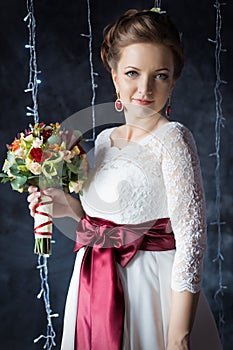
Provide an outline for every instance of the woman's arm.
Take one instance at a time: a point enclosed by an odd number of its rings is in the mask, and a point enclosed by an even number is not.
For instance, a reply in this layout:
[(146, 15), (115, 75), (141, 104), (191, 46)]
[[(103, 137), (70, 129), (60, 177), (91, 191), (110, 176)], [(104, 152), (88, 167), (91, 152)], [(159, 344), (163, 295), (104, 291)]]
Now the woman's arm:
[(191, 134), (186, 128), (179, 124), (175, 124), (174, 128), (170, 130), (169, 134), (165, 136), (162, 158), (162, 168), (167, 197), (168, 211), (176, 241), (176, 251), (173, 265), (171, 287), (172, 298), (170, 319), (167, 343), (167, 350), (185, 350), (189, 349), (188, 344), (196, 309), (202, 278), (202, 267), (204, 254), (206, 247), (206, 231), (205, 202), (199, 161), (196, 148), (195, 143)]
[(178, 292), (172, 290), (172, 302), (168, 334), (168, 339), (167, 346), (166, 350), (189, 350), (189, 338), (193, 323), (199, 296), (199, 293), (192, 293), (188, 291)]

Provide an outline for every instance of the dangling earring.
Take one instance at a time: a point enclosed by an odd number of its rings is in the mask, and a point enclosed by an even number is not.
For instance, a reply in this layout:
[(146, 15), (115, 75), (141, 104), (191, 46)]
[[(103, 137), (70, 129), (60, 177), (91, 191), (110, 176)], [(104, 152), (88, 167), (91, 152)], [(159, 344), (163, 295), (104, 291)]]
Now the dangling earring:
[(116, 91), (117, 98), (115, 102), (115, 108), (117, 112), (122, 112), (123, 108), (123, 106), (122, 102), (120, 98), (120, 95), (118, 91)]
[(169, 118), (171, 113), (171, 94), (168, 98), (166, 110), (166, 117)]

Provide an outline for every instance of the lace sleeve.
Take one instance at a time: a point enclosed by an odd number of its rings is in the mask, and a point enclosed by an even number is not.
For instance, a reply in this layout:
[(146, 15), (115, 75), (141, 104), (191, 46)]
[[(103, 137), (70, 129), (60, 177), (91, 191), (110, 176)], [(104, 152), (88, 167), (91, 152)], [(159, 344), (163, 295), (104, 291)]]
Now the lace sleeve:
[(162, 168), (167, 197), (168, 210), (176, 241), (176, 252), (174, 260), (171, 285), (173, 290), (178, 291), (182, 291), (187, 290), (193, 293), (199, 292), (201, 285), (203, 258), (206, 247), (206, 229), (205, 202), (199, 161), (194, 140), (190, 131), (179, 123), (175, 128), (171, 129), (169, 133), (165, 138), (162, 160)]

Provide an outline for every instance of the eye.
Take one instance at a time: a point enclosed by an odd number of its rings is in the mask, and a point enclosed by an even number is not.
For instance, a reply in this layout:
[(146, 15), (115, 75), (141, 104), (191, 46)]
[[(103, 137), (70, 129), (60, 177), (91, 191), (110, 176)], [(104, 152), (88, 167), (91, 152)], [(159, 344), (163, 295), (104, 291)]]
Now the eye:
[(166, 80), (168, 77), (168, 75), (164, 73), (160, 73), (155, 75), (155, 79), (160, 80)]
[(138, 74), (136, 71), (129, 71), (125, 73), (128, 77), (133, 78), (139, 75)]

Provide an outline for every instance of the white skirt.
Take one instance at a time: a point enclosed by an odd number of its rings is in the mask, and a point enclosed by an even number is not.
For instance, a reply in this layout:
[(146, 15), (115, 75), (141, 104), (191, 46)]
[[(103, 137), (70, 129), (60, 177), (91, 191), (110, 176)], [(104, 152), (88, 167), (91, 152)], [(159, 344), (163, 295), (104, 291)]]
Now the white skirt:
[[(171, 274), (175, 250), (161, 252), (139, 251), (124, 269), (118, 265), (120, 275), (124, 291), (125, 303), (125, 318), (123, 350), (165, 350), (169, 319), (171, 302)], [(191, 350), (222, 350), (216, 326), (214, 319), (206, 299), (202, 292), (200, 296), (195, 320), (191, 336)], [(61, 350), (74, 350), (75, 331), (77, 310), (79, 279), (80, 269), (85, 249), (83, 247), (77, 254), (66, 302)], [(182, 317), (182, 315), (177, 315), (177, 317)]]

